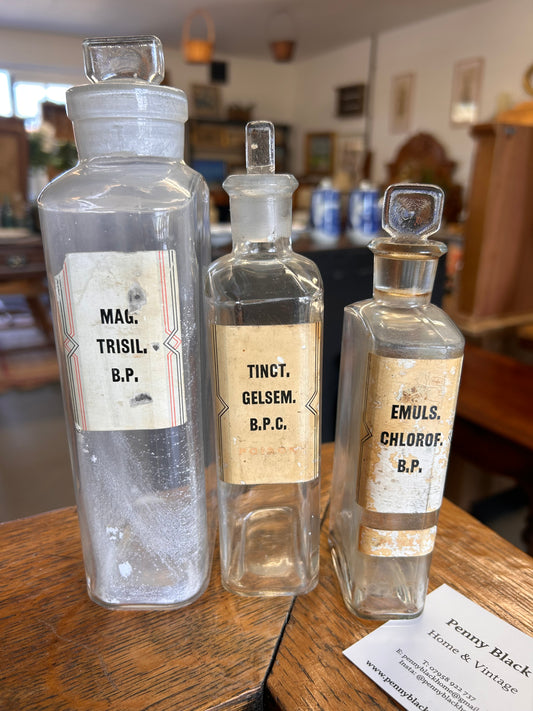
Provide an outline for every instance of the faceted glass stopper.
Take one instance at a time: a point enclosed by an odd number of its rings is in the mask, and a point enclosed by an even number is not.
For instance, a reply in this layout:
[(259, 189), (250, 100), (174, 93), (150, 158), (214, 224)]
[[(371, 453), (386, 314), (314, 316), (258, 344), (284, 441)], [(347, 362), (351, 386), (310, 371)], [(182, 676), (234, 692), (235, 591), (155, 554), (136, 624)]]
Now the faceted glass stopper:
[(382, 224), (384, 230), (394, 238), (417, 237), (421, 239), (425, 239), (439, 230), (441, 223), (444, 200), (444, 193), (441, 188), (433, 185), (419, 184), (396, 184), (388, 187), (385, 193), (384, 200)]
[(164, 60), (162, 44), (158, 37), (148, 35), (144, 36), (101, 38), (91, 38), (83, 41), (83, 48), (85, 72), (87, 77), (91, 82), (96, 83), (111, 80), (140, 80), (159, 85), (164, 77)]
[(246, 161), (247, 173), (275, 173), (275, 133), (274, 126), (271, 122), (263, 121), (251, 121), (246, 126)]

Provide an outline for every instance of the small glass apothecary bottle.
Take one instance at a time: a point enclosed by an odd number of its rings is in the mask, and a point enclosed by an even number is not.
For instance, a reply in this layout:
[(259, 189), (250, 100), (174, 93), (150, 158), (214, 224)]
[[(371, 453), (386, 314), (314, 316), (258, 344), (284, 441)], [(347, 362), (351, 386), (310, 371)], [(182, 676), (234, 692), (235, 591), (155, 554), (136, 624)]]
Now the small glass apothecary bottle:
[(218, 494), (222, 579), (225, 589), (245, 595), (290, 595), (308, 592), (317, 584), (319, 560), (320, 385), (321, 381), (323, 294), (321, 276), (313, 262), (291, 250), (292, 196), (297, 184), (293, 176), (275, 173), (273, 124), (256, 121), (246, 126), (247, 174), (229, 176), (223, 186), (230, 196), (233, 251), (210, 265), (206, 286), (212, 353), (218, 468)]
[(449, 317), (430, 301), (438, 259), (445, 251), (445, 245), (427, 238), (440, 228), (444, 195), (439, 187), (412, 184), (389, 186), (384, 199), (383, 227), (390, 237), (376, 239), (369, 245), (374, 254), (374, 298), (345, 308), (329, 533), (331, 552), (346, 606), (359, 617), (374, 619), (412, 618), (422, 613), (427, 590), (429, 569), (442, 499), (465, 341)]
[(67, 112), (73, 123), (79, 158), (78, 165), (52, 182), (40, 195), (39, 204), (84, 558), (89, 596), (108, 608), (174, 608), (190, 603), (204, 591), (209, 579), (212, 550), (205, 482), (208, 465), (214, 470), (214, 441), (206, 414), (210, 387), (202, 374), (207, 350), (203, 301), (203, 281), (209, 260), (208, 193), (203, 179), (183, 162), (184, 123), (187, 118), (187, 100), (182, 91), (158, 85), (164, 74), (162, 47), (157, 37), (93, 39), (84, 41), (85, 70), (91, 83), (67, 91)]

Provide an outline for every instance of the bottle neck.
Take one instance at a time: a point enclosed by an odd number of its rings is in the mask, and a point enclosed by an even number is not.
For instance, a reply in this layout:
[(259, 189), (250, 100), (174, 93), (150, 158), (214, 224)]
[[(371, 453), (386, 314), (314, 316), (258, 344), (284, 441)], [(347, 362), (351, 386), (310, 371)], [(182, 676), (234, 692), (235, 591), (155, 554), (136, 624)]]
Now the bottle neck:
[(290, 238), (277, 236), (269, 240), (256, 241), (253, 237), (249, 239), (243, 238), (237, 241), (233, 240), (233, 253), (236, 255), (254, 255), (258, 257), (266, 257), (279, 256), (287, 252), (292, 250), (292, 242)]
[(291, 249), (292, 215), (292, 197), (283, 195), (251, 196), (240, 194), (230, 197), (231, 225), (234, 252), (262, 255), (272, 253), (280, 253)]
[(438, 259), (427, 256), (386, 256), (375, 254), (374, 261), (374, 282), (373, 295), (375, 300), (386, 305), (401, 308), (424, 305), (430, 302), (437, 267)]
[(129, 156), (127, 155), (183, 160), (184, 154), (184, 126), (181, 122), (156, 119), (138, 118), (111, 119), (105, 116), (104, 118), (79, 119), (73, 122), (76, 144), (80, 160), (86, 160), (106, 156)]

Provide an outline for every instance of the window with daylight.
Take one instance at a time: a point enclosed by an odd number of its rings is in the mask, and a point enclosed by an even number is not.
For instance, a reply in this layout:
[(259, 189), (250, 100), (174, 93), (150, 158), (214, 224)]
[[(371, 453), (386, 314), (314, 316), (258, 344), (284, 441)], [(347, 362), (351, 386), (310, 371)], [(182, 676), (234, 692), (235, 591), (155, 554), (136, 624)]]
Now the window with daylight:
[(65, 94), (70, 85), (63, 84), (21, 81), (12, 82), (12, 78), (9, 71), (0, 69), (0, 116), (5, 117), (15, 116), (24, 119), (27, 131), (39, 129), (42, 121), (41, 103), (47, 101), (65, 106)]
[(49, 101), (59, 104), (65, 104), (65, 94), (70, 85), (64, 84), (49, 84), (34, 82), (15, 82), (13, 86), (14, 114), (19, 117), (25, 119), (25, 125), (28, 130), (34, 130), (39, 128), (42, 120), (41, 109), (40, 104), (45, 101)]

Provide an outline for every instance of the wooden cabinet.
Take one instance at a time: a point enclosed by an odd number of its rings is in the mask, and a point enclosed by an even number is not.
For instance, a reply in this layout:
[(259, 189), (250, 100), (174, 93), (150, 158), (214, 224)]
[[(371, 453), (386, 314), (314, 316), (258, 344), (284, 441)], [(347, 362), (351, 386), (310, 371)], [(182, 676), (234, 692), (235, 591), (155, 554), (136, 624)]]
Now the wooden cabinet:
[(65, 105), (61, 104), (57, 104), (53, 102), (43, 102), (41, 106), (43, 122), (49, 123), (54, 127), (55, 133), (55, 138), (59, 141), (65, 141), (74, 142), (74, 135), (72, 121), (67, 117)]
[(530, 197), (533, 186), (533, 126), (498, 123), (473, 127), (472, 134), (477, 143), (471, 183), (468, 216), (464, 228), (464, 265), (461, 276), (458, 303), (459, 313), (477, 319), (530, 315), (533, 311), (533, 291), (530, 286), (533, 263), (533, 202)]
[(0, 199), (8, 198), (11, 205), (25, 201), (27, 190), (27, 179), (29, 156), (28, 142), (23, 120), (18, 118), (0, 118)]

